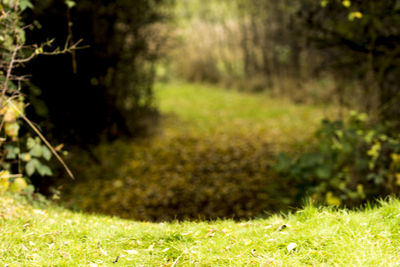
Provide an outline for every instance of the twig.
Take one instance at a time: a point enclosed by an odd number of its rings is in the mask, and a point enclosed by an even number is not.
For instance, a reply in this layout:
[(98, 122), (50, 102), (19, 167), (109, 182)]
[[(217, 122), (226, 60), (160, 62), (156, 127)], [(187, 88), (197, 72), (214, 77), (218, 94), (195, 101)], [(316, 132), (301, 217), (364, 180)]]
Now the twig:
[(17, 51), (20, 49), (20, 46), (16, 46), (13, 51), (10, 61), (7, 71), (6, 77), (3, 86), (2, 93), (0, 101), (0, 107), (2, 104), (7, 91), (8, 85), (9, 80), (11, 75), (16, 58)]
[(20, 178), (24, 176), (21, 174), (16, 174), (10, 175), (12, 174), (8, 175), (4, 175), (0, 176), (0, 180), (2, 178)]
[(35, 132), (41, 139), (51, 151), (53, 154), (63, 166), (67, 172), (69, 176), (73, 179), (75, 179), (75, 178), (72, 172), (62, 158), (59, 156), (57, 152), (53, 147), (42, 134), (38, 128), (20, 111), (18, 107), (11, 102), (12, 101), (7, 100), (7, 101), (20, 115)]
[[(77, 46), (83, 41), (82, 39), (78, 41), (70, 46), (69, 46), (66, 44), (62, 51), (58, 48), (53, 51), (49, 52), (36, 52), (38, 51), (36, 47), (35, 52), (32, 53), (32, 54), (25, 58), (21, 59), (16, 59), (15, 58), (14, 63), (24, 63), (28, 62), (34, 58), (39, 55), (58, 55), (62, 54), (71, 53), (76, 50), (88, 48), (88, 46)], [(48, 42), (44, 45), (49, 45), (52, 41)], [(44, 44), (40, 47), (43, 48)]]

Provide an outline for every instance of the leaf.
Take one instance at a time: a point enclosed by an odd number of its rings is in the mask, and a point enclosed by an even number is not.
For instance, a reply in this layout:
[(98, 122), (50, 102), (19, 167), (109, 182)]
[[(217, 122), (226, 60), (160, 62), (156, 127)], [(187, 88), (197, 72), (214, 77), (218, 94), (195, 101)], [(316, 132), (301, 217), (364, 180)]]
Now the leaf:
[(43, 158), (48, 161), (50, 160), (52, 155), (50, 150), (45, 146), (42, 146), (42, 150)]
[(27, 141), (27, 147), (28, 149), (32, 149), (35, 145), (36, 143), (35, 139), (34, 139), (30, 137), (29, 137)]
[(5, 145), (6, 155), (6, 159), (16, 159), (18, 154), (20, 153), (20, 149), (17, 147), (11, 145), (7, 145), (6, 147)]
[(10, 183), (8, 180), (8, 177), (4, 178), (0, 178), (0, 192), (4, 192), (7, 191), (8, 187), (9, 187)]
[(19, 9), (20, 7), (21, 11), (23, 11), (28, 8), (32, 9), (33, 7), (32, 3), (28, 0), (20, 0), (19, 5)]
[(331, 206), (340, 206), (342, 204), (341, 200), (337, 197), (331, 192), (327, 192), (325, 199), (327, 204)]
[(320, 3), (322, 7), (326, 7), (328, 4), (329, 3), (328, 0), (322, 0)]
[(68, 7), (69, 8), (73, 8), (76, 4), (76, 2), (71, 0), (66, 0), (65, 3)]
[(33, 148), (29, 151), (29, 155), (30, 154), (35, 157), (41, 157), (43, 154), (43, 150), (41, 145), (39, 144), (35, 144)]
[(35, 171), (36, 167), (34, 163), (34, 161), (31, 161), (27, 163), (25, 167), (26, 172), (28, 176), (32, 176)]
[(277, 231), (281, 231), (286, 228), (287, 228), (287, 225), (285, 224), (282, 225), (277, 228)]
[(24, 178), (16, 178), (13, 182), (10, 187), (10, 191), (12, 192), (16, 192), (20, 193), (21, 192), (25, 189), (26, 189), (28, 185), (25, 180)]
[(20, 155), (20, 159), (26, 162), (29, 162), (31, 159), (32, 158), (30, 154), (26, 153), (24, 153)]
[(289, 253), (297, 248), (299, 246), (295, 243), (291, 243), (287, 246), (287, 250)]
[(36, 159), (30, 159), (32, 160), (28, 162), (25, 167), (26, 172), (28, 176), (34, 175), (33, 174), (38, 167), (39, 166), (42, 164)]
[(13, 137), (17, 137), (18, 135), (18, 134), (20, 127), (18, 123), (14, 122), (15, 123), (6, 123), (5, 126), (5, 131), (8, 136)]
[(43, 176), (52, 176), (53, 174), (51, 170), (48, 166), (41, 164), (37, 166), (37, 170), (40, 175)]
[(342, 3), (343, 6), (347, 8), (349, 8), (351, 5), (351, 1), (349, 0), (343, 0)]
[[(356, 19), (361, 19), (363, 18), (363, 14), (361, 12), (357, 11), (355, 12), (351, 12), (348, 17), (349, 20), (352, 21)], [(361, 117), (360, 115), (360, 121), (363, 121), (364, 117)]]

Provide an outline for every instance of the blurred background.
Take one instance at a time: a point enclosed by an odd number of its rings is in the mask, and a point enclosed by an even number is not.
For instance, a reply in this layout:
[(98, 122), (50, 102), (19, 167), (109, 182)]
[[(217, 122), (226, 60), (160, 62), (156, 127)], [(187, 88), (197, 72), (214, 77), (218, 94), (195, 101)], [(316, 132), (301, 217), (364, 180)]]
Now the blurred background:
[(80, 49), (62, 55), (37, 57), (24, 66), (23, 71), (31, 76), (22, 89), (30, 105), (27, 109), (28, 117), (38, 125), (53, 144), (63, 144), (68, 153), (65, 159), (77, 178), (73, 182), (56, 161), (51, 164), (55, 174), (49, 178), (34, 174), (30, 180), (39, 191), (70, 208), (140, 220), (158, 221), (180, 219), (252, 218), (298, 208), (307, 201), (329, 205), (356, 207), (364, 203), (399, 192), (400, 180), (399, 92), (400, 82), (400, 1), (351, 0), (300, 0), (296, 1), (252, 0), (85, 0), (77, 1), (35, 0), (23, 14), (23, 23), (35, 26), (26, 32), (27, 43), (39, 43), (55, 38), (50, 47), (63, 47), (81, 40)]

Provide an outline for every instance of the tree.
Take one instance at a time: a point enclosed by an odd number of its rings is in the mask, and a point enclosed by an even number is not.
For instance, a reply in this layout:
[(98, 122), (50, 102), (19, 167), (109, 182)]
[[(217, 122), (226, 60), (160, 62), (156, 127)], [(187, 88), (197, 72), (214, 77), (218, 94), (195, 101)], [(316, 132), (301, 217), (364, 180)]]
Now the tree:
[(154, 76), (154, 63), (159, 57), (158, 49), (162, 44), (162, 38), (154, 28), (160, 22), (167, 18), (167, 0), (156, 0), (152, 1), (142, 0), (135, 1), (121, 0), (114, 1), (100, 0), (91, 1), (87, 0), (78, 1), (76, 6), (67, 6), (62, 1), (34, 1), (35, 8), (26, 19), (41, 25), (41, 30), (31, 32), (29, 38), (34, 41), (43, 41), (49, 36), (55, 39), (53, 45), (62, 47), (66, 43), (82, 39), (82, 44), (88, 46), (74, 54), (37, 59), (27, 66), (32, 76), (32, 88), (39, 88), (42, 94), (35, 98), (43, 101), (48, 112), (39, 109), (40, 105), (36, 105), (35, 115), (53, 126), (53, 136), (67, 142), (96, 143), (101, 137), (111, 139), (121, 136), (132, 136), (145, 129), (147, 125), (146, 117), (158, 114), (152, 104), (152, 88)]
[(319, 49), (326, 51), (328, 66), (345, 79), (363, 81), (364, 94), (367, 104), (366, 109), (371, 110), (376, 100), (377, 111), (380, 119), (390, 121), (393, 127), (399, 129), (399, 122), (400, 110), (397, 106), (399, 98), (400, 82), (398, 78), (400, 74), (400, 2), (396, 0), (380, 1), (370, 0), (336, 1), (322, 1), (322, 6), (314, 1), (307, 0), (302, 2), (304, 7), (302, 15), (312, 41), (316, 44)]

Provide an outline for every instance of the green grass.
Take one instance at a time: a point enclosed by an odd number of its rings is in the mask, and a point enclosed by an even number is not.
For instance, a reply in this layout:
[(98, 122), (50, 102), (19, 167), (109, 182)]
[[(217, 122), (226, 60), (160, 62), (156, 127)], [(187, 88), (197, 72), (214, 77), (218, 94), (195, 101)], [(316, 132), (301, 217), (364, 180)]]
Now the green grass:
[(188, 134), (211, 135), (233, 135), (250, 133), (254, 135), (262, 136), (267, 141), (283, 143), (291, 143), (303, 140), (310, 137), (323, 118), (337, 116), (337, 109), (333, 107), (294, 104), (288, 100), (280, 98), (272, 98), (265, 94), (253, 94), (240, 92), (232, 90), (223, 90), (214, 86), (201, 85), (175, 82), (167, 84), (157, 84), (156, 89), (156, 103), (163, 115), (169, 115), (169, 119), (166, 121), (164, 130), (167, 134), (176, 135)]
[[(42, 209), (2, 196), (0, 200), (0, 262), (1, 266), (400, 266), (400, 200), (383, 201), (381, 206), (358, 211), (319, 209), (309, 206), (293, 215), (283, 216), (274, 216), (265, 220), (255, 220), (238, 223), (229, 220), (212, 222), (152, 223), (138, 222), (108, 217), (76, 213), (53, 206)], [(290, 243), (297, 248), (290, 249)]]

